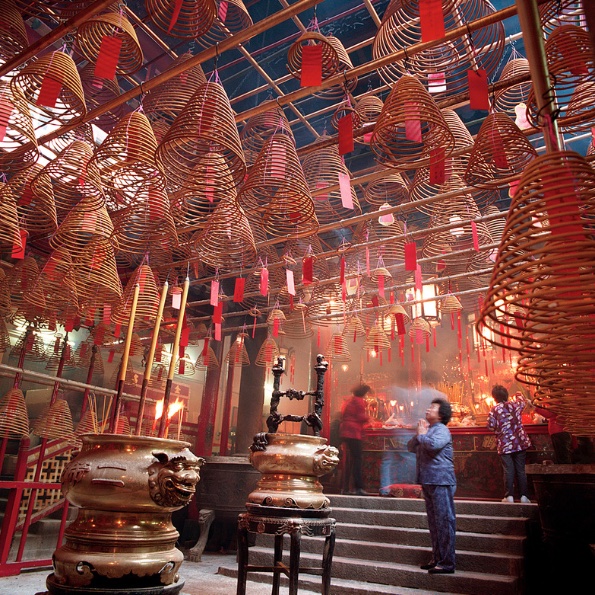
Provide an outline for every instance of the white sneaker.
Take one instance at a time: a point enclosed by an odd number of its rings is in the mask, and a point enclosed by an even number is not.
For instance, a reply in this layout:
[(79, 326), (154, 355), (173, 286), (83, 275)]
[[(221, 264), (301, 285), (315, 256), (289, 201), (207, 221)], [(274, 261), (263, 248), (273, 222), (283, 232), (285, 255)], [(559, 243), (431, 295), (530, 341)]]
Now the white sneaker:
[(507, 496), (502, 499), (502, 502), (514, 503), (514, 499), (512, 495), (508, 496)]
[(520, 501), (522, 503), (531, 503), (530, 498), (529, 500), (525, 495), (521, 496)]

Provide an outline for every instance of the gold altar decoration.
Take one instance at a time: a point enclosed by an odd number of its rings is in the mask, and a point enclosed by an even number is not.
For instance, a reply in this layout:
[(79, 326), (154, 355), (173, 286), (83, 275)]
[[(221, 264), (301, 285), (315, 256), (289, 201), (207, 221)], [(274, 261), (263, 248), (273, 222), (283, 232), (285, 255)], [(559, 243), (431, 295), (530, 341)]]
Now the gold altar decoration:
[(250, 212), (251, 217), (257, 215), (267, 233), (274, 237), (295, 236), (305, 237), (315, 234), (318, 229), (318, 223), (312, 198), (292, 139), (284, 134), (274, 134), (266, 142), (245, 181), (238, 196), (238, 202), (246, 212)]
[(123, 12), (122, 8), (118, 5), (112, 5), (108, 11), (91, 17), (79, 25), (76, 32), (76, 45), (85, 58), (90, 62), (95, 64), (99, 55), (102, 42), (105, 37), (113, 37), (122, 41), (118, 60), (116, 67), (116, 73), (122, 75), (133, 74), (143, 66), (143, 53), (134, 28)]
[(20, 92), (14, 92), (7, 81), (0, 81), (0, 98), (5, 106), (13, 106), (7, 121), (6, 133), (0, 144), (0, 166), (11, 171), (25, 170), (33, 165), (39, 157), (39, 152), (28, 103)]
[(294, 136), (288, 121), (281, 107), (277, 107), (251, 117), (247, 120), (240, 133), (240, 137), (247, 165), (252, 166), (256, 160), (266, 141), (274, 134), (285, 134), (289, 136), (293, 139), (295, 144)]
[(566, 428), (573, 433), (595, 430), (593, 418), (585, 425), (578, 421), (591, 402), (595, 378), (595, 370), (592, 364), (591, 318), (595, 315), (594, 274), (595, 244), (592, 238), (592, 223), (595, 210), (595, 175), (589, 163), (578, 154), (570, 151), (554, 151), (534, 159), (524, 171), (511, 204), (487, 294), (484, 301), (477, 329), (481, 334), (485, 325), (491, 331), (489, 341), (497, 345), (518, 351), (520, 356), (515, 376), (519, 381), (534, 386), (539, 399), (547, 400), (552, 410), (573, 419)]
[(14, 246), (22, 249), (22, 246), (16, 201), (10, 185), (0, 181), (0, 246), (4, 249), (10, 249)]
[(21, 438), (29, 435), (29, 421), (27, 408), (23, 392), (20, 389), (12, 388), (4, 394), (0, 401), (0, 435), (15, 438)]
[(526, 82), (519, 82), (512, 85), (504, 86), (495, 93), (493, 105), (495, 111), (507, 113), (510, 117), (516, 117), (516, 108), (521, 103), (526, 104), (528, 100), (532, 85), (530, 78), (530, 68), (527, 58), (517, 57), (508, 61), (503, 68), (498, 80), (502, 83), (511, 79), (513, 80), (522, 77), (526, 78)]
[(182, 0), (178, 9), (177, 4), (164, 0), (145, 0), (145, 8), (150, 19), (163, 32), (173, 37), (184, 39), (194, 39), (203, 35), (211, 28), (217, 13), (218, 3), (214, 0), (204, 0), (200, 2), (193, 0)]
[(161, 189), (165, 187), (166, 180), (162, 170), (155, 160), (157, 142), (149, 121), (145, 115), (139, 111), (134, 111), (123, 117), (109, 133), (102, 143), (95, 151), (90, 163), (96, 165), (100, 173), (102, 183), (110, 208), (117, 209), (135, 202), (138, 193), (149, 188)]
[[(399, 78), (386, 99), (381, 113), (376, 124), (370, 146), (378, 163), (400, 170), (410, 169), (412, 165), (423, 166), (429, 165), (431, 152), (437, 149), (443, 150), (446, 159), (455, 149), (455, 138), (435, 101), (418, 79), (410, 75), (404, 75)], [(417, 131), (410, 131), (411, 127)]]
[(520, 174), (530, 161), (536, 157), (537, 153), (535, 149), (515, 123), (507, 114), (499, 112), (493, 112), (486, 117), (476, 137), (475, 142), (464, 176), (466, 182), (472, 186), (501, 186), (502, 179)]
[[(157, 120), (166, 123), (168, 128), (190, 100), (200, 85), (205, 84), (207, 80), (200, 64), (197, 64), (152, 89), (144, 98), (142, 103), (144, 112), (154, 125)], [(185, 52), (171, 62), (170, 69), (184, 63), (194, 55), (190, 52)]]
[(242, 367), (250, 365), (250, 359), (245, 346), (245, 341), (248, 336), (246, 333), (239, 333), (231, 345), (228, 351), (224, 357), (224, 359), (230, 366), (240, 366)]
[[(72, 57), (61, 51), (54, 51), (45, 54), (30, 62), (11, 79), (10, 84), (14, 96), (19, 95), (25, 98), (29, 105), (30, 110), (42, 122), (50, 122), (62, 125), (74, 125), (80, 123), (86, 115), (86, 104), (79, 73)], [(45, 81), (50, 81), (55, 85), (61, 85), (56, 104), (52, 107), (37, 104), (39, 93)]]
[(258, 352), (254, 362), (256, 366), (268, 368), (273, 365), (280, 354), (278, 346), (273, 337), (269, 336), (262, 344)]
[[(95, 76), (95, 65), (91, 63), (87, 63), (80, 71), (81, 82), (86, 102), (87, 110), (91, 111), (104, 104), (114, 100), (121, 95), (121, 90), (116, 77), (109, 79)], [(121, 119), (125, 114), (125, 104), (120, 104), (97, 118), (92, 122), (97, 126), (104, 129), (109, 129)]]
[(0, 20), (0, 61), (4, 63), (20, 53), (29, 46), (26, 28), (23, 18), (21, 14), (12, 0), (3, 0), (0, 4), (1, 9)]
[(195, 250), (202, 262), (212, 267), (222, 270), (251, 267), (256, 262), (256, 247), (249, 222), (242, 208), (237, 205), (234, 192), (230, 191), (227, 195), (223, 196), (213, 212), (209, 217), (202, 230), (198, 232), (193, 240)]
[(133, 299), (134, 288), (138, 283), (140, 290), (136, 311), (136, 315), (137, 319), (153, 320), (155, 318), (159, 304), (159, 293), (153, 271), (150, 266), (146, 264), (142, 264), (131, 275), (125, 287), (121, 298), (114, 308), (111, 315), (111, 321), (116, 324), (127, 324), (129, 317)]
[[(477, 30), (432, 47), (400, 60), (394, 60), (378, 69), (378, 73), (386, 84), (392, 85), (405, 75), (415, 75), (426, 88), (433, 88), (433, 94), (439, 94), (463, 92), (468, 89), (467, 74), (468, 69), (484, 69), (489, 77), (497, 70), (504, 51), (505, 39), (505, 31), (501, 22), (493, 22)], [(385, 11), (373, 45), (372, 54), (375, 60), (422, 42), (419, 3), (406, 0), (392, 0)], [(445, 31), (448, 32), (463, 25), (493, 14), (495, 10), (491, 3), (486, 0), (470, 0), (463, 3), (452, 0), (444, 0), (442, 4)]]
[(18, 172), (13, 176), (8, 184), (12, 190), (14, 196), (21, 197), (20, 204), (17, 204), (17, 212), (21, 227), (27, 230), (29, 234), (29, 241), (33, 241), (39, 237), (51, 235), (57, 230), (57, 221), (55, 205), (53, 198), (51, 179), (46, 175), (44, 187), (50, 192), (34, 193), (32, 182), (43, 169), (40, 164), (35, 164), (21, 172)]
[[(317, 193), (313, 198), (316, 216), (320, 224), (327, 224), (359, 214), (361, 210), (354, 186), (349, 187), (353, 208), (346, 208), (343, 204), (342, 194), (339, 186), (339, 176), (346, 176), (350, 179), (351, 175), (347, 167), (339, 154), (338, 145), (326, 146), (316, 150), (316, 142), (323, 143), (328, 137), (323, 133), (312, 146), (313, 150), (305, 155), (302, 161), (303, 173), (311, 193), (321, 189), (324, 193)], [(328, 187), (336, 187), (331, 190), (324, 190)]]
[(157, 148), (155, 159), (166, 174), (171, 185), (199, 191), (205, 188), (216, 172), (212, 172), (212, 176), (197, 179), (192, 174), (196, 166), (201, 163), (212, 150), (221, 155), (230, 171), (236, 188), (243, 182), (246, 171), (246, 164), (233, 111), (226, 93), (222, 85), (215, 82), (207, 82), (200, 85), (174, 121)]
[(345, 335), (341, 333), (334, 333), (329, 340), (325, 353), (327, 358), (333, 363), (349, 362), (352, 358), (347, 345), (347, 340)]

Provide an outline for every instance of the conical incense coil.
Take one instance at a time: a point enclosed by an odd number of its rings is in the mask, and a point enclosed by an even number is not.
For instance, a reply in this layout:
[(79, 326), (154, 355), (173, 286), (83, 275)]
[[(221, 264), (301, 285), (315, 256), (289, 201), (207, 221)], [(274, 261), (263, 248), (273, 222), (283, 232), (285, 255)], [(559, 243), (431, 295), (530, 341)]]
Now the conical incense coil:
[(250, 366), (250, 360), (245, 345), (245, 340), (248, 336), (244, 333), (239, 333), (236, 339), (231, 346), (224, 358), (224, 360), (233, 366)]
[(221, 200), (206, 223), (204, 229), (197, 234), (194, 243), (196, 252), (202, 261), (210, 266), (224, 270), (237, 267), (244, 268), (254, 265), (256, 254), (256, 249), (249, 222), (242, 209), (238, 206), (232, 194)]
[(321, 63), (322, 65), (322, 82), (335, 74), (339, 68), (340, 62), (336, 47), (331, 43), (327, 37), (316, 31), (306, 31), (289, 48), (287, 59), (287, 65), (291, 75), (295, 78), (300, 79), (302, 75), (302, 55), (304, 46), (322, 46), (322, 51)]
[[(329, 265), (326, 258), (318, 258), (317, 255), (321, 255), (324, 251), (318, 236), (311, 236), (304, 238), (293, 238), (287, 241), (285, 245), (287, 252), (295, 255), (298, 265), (293, 272), (297, 283), (302, 283), (302, 272), (303, 262), (305, 258), (310, 257), (313, 259), (312, 265), (313, 281), (331, 277)], [(286, 279), (282, 279), (281, 284), (285, 283)], [(282, 272), (283, 277), (287, 276)], [(305, 287), (300, 290), (303, 292)], [(269, 262), (273, 262), (269, 258)]]
[(499, 81), (503, 82), (510, 79), (514, 80), (523, 77), (527, 79), (525, 81), (506, 86), (496, 92), (494, 98), (494, 107), (495, 111), (504, 112), (512, 117), (516, 117), (516, 107), (521, 103), (527, 103), (532, 84), (530, 76), (530, 69), (528, 60), (522, 57), (518, 57), (510, 60), (506, 63), (499, 77)]
[(343, 333), (350, 340), (355, 341), (357, 338), (364, 337), (366, 333), (362, 322), (358, 315), (351, 315), (344, 324)]
[(96, 412), (93, 409), (89, 408), (84, 413), (76, 427), (75, 431), (75, 435), (80, 436), (87, 433), (92, 433), (96, 434), (99, 433), (99, 425)]
[[(125, 378), (124, 380), (125, 384), (136, 385), (140, 383), (143, 377), (139, 375), (135, 368), (134, 364), (129, 359), (127, 366)], [(109, 384), (114, 386), (118, 384), (119, 378), (120, 369), (121, 363), (121, 359), (119, 365), (114, 369), (110, 378)]]
[(29, 44), (25, 24), (21, 14), (12, 0), (3, 0), (1, 4), (2, 12), (0, 16), (0, 58), (3, 64), (22, 52)]
[(244, 211), (260, 215), (264, 230), (275, 237), (286, 236), (308, 236), (316, 233), (318, 226), (314, 206), (292, 138), (282, 134), (275, 134), (267, 141), (249, 174), (237, 199)]
[[(213, 24), (209, 30), (203, 35), (194, 39), (197, 44), (202, 47), (207, 48), (211, 47), (229, 38), (230, 33), (233, 34), (240, 32), (253, 25), (252, 19), (242, 0), (227, 0), (226, 5), (222, 2), (218, 2), (218, 9)], [(225, 9), (221, 8), (225, 5)]]
[(78, 126), (76, 129), (68, 130), (59, 136), (50, 140), (43, 144), (56, 154), (60, 153), (75, 140), (85, 141), (93, 146), (95, 145), (94, 135), (91, 123), (87, 122)]
[(316, 326), (327, 326), (341, 321), (345, 313), (345, 304), (342, 299), (341, 288), (338, 284), (333, 283), (326, 285), (319, 285), (314, 288), (311, 299), (307, 306), (307, 319), (312, 324)]
[[(148, 118), (153, 122), (160, 120), (166, 123), (169, 127), (195, 93), (199, 86), (207, 82), (202, 67), (198, 64), (153, 88), (143, 100), (143, 109)], [(184, 63), (193, 57), (192, 52), (187, 52), (177, 57), (170, 65), (169, 69)]]
[(419, 317), (414, 319), (411, 324), (409, 330), (409, 335), (413, 342), (418, 344), (426, 341), (427, 338), (431, 336), (431, 325), (423, 318)]
[(24, 170), (32, 166), (39, 157), (39, 152), (28, 103), (20, 92), (14, 92), (7, 81), (0, 81), (0, 101), (6, 111), (10, 110), (8, 115), (4, 137), (0, 141), (0, 166), (4, 169), (15, 171)]
[(136, 316), (139, 320), (146, 317), (150, 320), (154, 320), (157, 314), (160, 299), (153, 272), (149, 266), (143, 264), (136, 269), (129, 279), (123, 292), (122, 297), (112, 312), (111, 319), (115, 324), (127, 324), (129, 320), (132, 303), (132, 299), (135, 285), (139, 285), (140, 289), (136, 311)]
[(90, 242), (86, 247), (74, 254), (73, 265), (76, 271), (77, 292), (81, 306), (85, 305), (86, 307), (99, 306), (106, 304), (112, 304), (120, 299), (122, 295), (122, 285), (118, 274), (114, 252), (114, 248), (108, 240)]
[(99, 56), (102, 42), (105, 37), (111, 37), (122, 41), (115, 73), (122, 75), (132, 74), (141, 68), (143, 63), (143, 53), (134, 28), (118, 6), (111, 10), (89, 18), (78, 26), (76, 34), (76, 46), (90, 63), (96, 63)]
[(280, 353), (277, 343), (275, 341), (273, 337), (267, 337), (267, 338), (260, 347), (254, 362), (256, 366), (268, 368), (272, 367)]
[(95, 356), (93, 372), (93, 376), (94, 378), (103, 374), (105, 370), (100, 347), (94, 344), (91, 336), (87, 341), (81, 342), (74, 353), (76, 364), (79, 369), (88, 369), (91, 362), (91, 358), (93, 353), (93, 349), (95, 346)]
[(22, 248), (22, 243), (18, 218), (17, 207), (15, 197), (9, 184), (0, 182), (0, 247), (13, 249), (12, 247)]
[(29, 434), (29, 425), (28, 412), (23, 393), (20, 389), (12, 388), (0, 400), (0, 435), (18, 438), (28, 436)]
[(177, 117), (158, 146), (155, 158), (166, 173), (170, 184), (190, 189), (200, 189), (204, 184), (204, 180), (195, 181), (190, 173), (197, 164), (201, 162), (206, 154), (213, 150), (221, 154), (226, 162), (237, 188), (243, 180), (246, 172), (246, 165), (233, 112), (228, 98), (222, 86), (215, 82), (208, 82), (199, 86), (197, 90)]
[(163, 189), (165, 185), (165, 178), (160, 167), (155, 161), (155, 151), (157, 147), (157, 142), (149, 121), (143, 113), (136, 111), (127, 115), (119, 121), (96, 150), (91, 161), (99, 170), (106, 197), (111, 206), (116, 209), (134, 202), (138, 193), (149, 188)]
[(555, 2), (547, 2), (538, 6), (540, 21), (542, 29), (546, 38), (550, 36), (555, 29), (562, 25), (575, 25), (584, 26), (585, 20), (585, 12), (582, 1), (574, 0), (558, 0)]
[(34, 239), (39, 236), (52, 235), (57, 228), (57, 221), (51, 181), (47, 175), (45, 187), (49, 191), (38, 194), (34, 192), (31, 183), (42, 170), (42, 165), (35, 164), (21, 172), (16, 173), (11, 179), (9, 184), (14, 196), (18, 197), (17, 212), (22, 228), (26, 229), (30, 238)]
[(326, 357), (333, 363), (346, 362), (351, 361), (351, 355), (347, 346), (346, 338), (343, 334), (337, 333), (332, 335), (325, 351)]
[(379, 163), (393, 168), (407, 170), (415, 163), (418, 167), (429, 165), (431, 151), (438, 149), (443, 150), (445, 159), (451, 154), (455, 146), (455, 139), (445, 119), (431, 96), (417, 79), (409, 75), (404, 75), (399, 79), (388, 96), (376, 125), (370, 146)]
[[(337, 144), (309, 152), (304, 158), (302, 163), (304, 176), (311, 192), (322, 191), (313, 196), (314, 206), (319, 223), (324, 224), (360, 214), (361, 210), (354, 186), (349, 185), (350, 198), (353, 208), (346, 207), (339, 187), (341, 175), (350, 180), (350, 174), (339, 153)], [(324, 142), (326, 136), (322, 135), (318, 142)], [(332, 186), (338, 186), (333, 190), (324, 190)]]
[[(132, 333), (130, 345), (129, 350), (129, 355), (132, 357), (143, 355), (145, 352), (145, 348), (138, 333)], [(125, 344), (126, 343), (122, 342), (117, 347), (116, 351), (119, 353), (123, 353)]]
[(246, 122), (240, 133), (240, 137), (247, 165), (249, 166), (253, 165), (266, 142), (274, 134), (285, 134), (294, 139), (289, 123), (281, 107), (280, 106), (249, 118)]
[[(174, 374), (180, 376), (191, 376), (195, 374), (196, 370), (195, 362), (191, 361), (190, 357), (186, 354), (181, 357), (176, 356), (174, 366)], [(171, 357), (171, 353), (166, 352), (165, 356), (168, 360), (163, 364), (165, 375), (163, 379), (164, 381), (167, 377), (167, 372), (169, 369)], [(160, 376), (158, 373), (155, 380), (161, 380)]]
[(394, 317), (401, 316), (403, 324), (408, 324), (410, 321), (410, 317), (407, 311), (402, 304), (393, 304), (389, 306), (387, 311), (387, 315)]
[(293, 312), (290, 312), (283, 324), (283, 330), (287, 338), (293, 339), (308, 338), (313, 335), (313, 330), (310, 322), (306, 318), (306, 307), (296, 307)]
[(113, 236), (113, 224), (105, 206), (95, 207), (96, 203), (94, 197), (85, 197), (68, 213), (50, 240), (50, 246), (55, 249), (68, 251), (72, 254), (77, 254), (93, 242), (103, 240), (110, 240), (114, 245), (116, 240)]
[(0, 352), (4, 352), (10, 348), (10, 337), (4, 319), (0, 317)]
[(476, 137), (474, 146), (464, 176), (467, 183), (473, 186), (500, 186), (503, 179), (521, 173), (530, 161), (536, 157), (537, 152), (515, 123), (506, 114), (494, 112), (488, 115), (484, 121)]
[(395, 206), (409, 202), (409, 190), (406, 182), (400, 173), (394, 173), (372, 181), (366, 185), (364, 193), (364, 200), (369, 204), (379, 206), (389, 202), (391, 206)]
[(214, 351), (212, 347), (208, 345), (205, 351), (204, 347), (196, 360), (195, 365), (198, 368), (203, 368), (212, 369), (220, 367), (220, 364)]
[[(382, 99), (375, 95), (367, 95), (355, 103), (355, 109), (362, 127), (368, 124), (375, 124), (382, 110), (384, 103)], [(359, 143), (365, 143), (369, 142), (369, 137), (363, 136), (355, 137), (354, 140)]]
[(500, 217), (490, 220), (485, 222), (490, 234), (493, 243), (500, 243), (505, 227), (506, 214), (505, 211), (501, 211), (494, 205), (489, 205), (482, 213), (483, 216), (492, 215), (497, 213), (501, 213)]
[(441, 299), (440, 304), (440, 311), (443, 313), (455, 313), (462, 310), (463, 306), (459, 300), (455, 295), (449, 293)]
[(69, 344), (64, 348), (64, 338), (59, 335), (56, 335), (55, 344), (47, 347), (46, 354), (46, 361), (45, 370), (49, 372), (56, 373), (59, 369), (63, 354), (64, 355), (63, 364), (62, 363), (64, 370), (72, 370), (78, 367), (73, 351)]
[(69, 439), (73, 436), (74, 430), (70, 408), (65, 400), (58, 398), (53, 404), (49, 405), (35, 421), (31, 424), (31, 432), (39, 437), (49, 439)]
[(169, 36), (185, 39), (193, 39), (200, 37), (210, 29), (214, 21), (217, 10), (217, 3), (213, 0), (207, 0), (198, 3), (193, 0), (183, 0), (178, 7), (170, 2), (162, 0), (145, 0), (145, 8), (150, 19), (158, 28)]
[(0, 317), (4, 318), (10, 316), (12, 313), (12, 306), (10, 292), (10, 288), (8, 284), (8, 278), (3, 269), (0, 272)]
[[(376, 256), (377, 259), (382, 258), (385, 265), (390, 266), (404, 262), (405, 229), (403, 222), (396, 219), (389, 225), (379, 223), (378, 219), (375, 219), (370, 223), (373, 230), (373, 235), (378, 242), (375, 247), (371, 247), (369, 251), (371, 257)], [(400, 271), (395, 278), (400, 278), (404, 276), (404, 272)], [(373, 281), (378, 281), (374, 276)]]
[(70, 253), (63, 251), (54, 251), (48, 258), (34, 283), (32, 288), (23, 295), (24, 302), (43, 308), (54, 309), (62, 308), (68, 305), (78, 310), (78, 303), (76, 281)]
[(566, 108), (564, 116), (559, 119), (560, 128), (565, 132), (578, 132), (590, 129), (595, 111), (594, 105), (595, 93), (595, 81), (589, 81), (577, 85), (573, 92)]
[(53, 199), (56, 212), (61, 219), (77, 206), (82, 199), (86, 199), (84, 208), (89, 211), (100, 209), (105, 203), (99, 171), (94, 164), (89, 162), (93, 155), (93, 148), (90, 143), (80, 140), (75, 140), (68, 145), (35, 176), (30, 182), (33, 195), (48, 203)]
[[(450, 94), (466, 91), (468, 87), (467, 70), (484, 69), (490, 78), (498, 68), (505, 48), (505, 31), (501, 22), (493, 22), (478, 30), (461, 35), (456, 38), (428, 48), (400, 60), (394, 60), (378, 69), (378, 73), (384, 82), (389, 85), (396, 83), (403, 76), (411, 74), (417, 77), (423, 85), (435, 94)], [(375, 37), (372, 52), (373, 58), (378, 59), (418, 44), (422, 41), (421, 27), (419, 15), (419, 2), (411, 2), (407, 0), (392, 0), (383, 15), (382, 22)], [(447, 33), (477, 19), (489, 18), (496, 11), (488, 0), (472, 0), (463, 3), (446, 0), (442, 2), (444, 28)]]
[[(344, 80), (339, 84), (314, 92), (314, 95), (323, 99), (332, 100), (336, 100), (351, 92), (356, 88), (358, 81), (357, 77), (344, 78)], [(336, 70), (336, 74), (345, 72), (353, 69), (353, 65), (348, 53), (343, 44), (337, 37), (331, 35), (327, 35), (326, 40), (334, 49), (338, 58), (338, 65)]]
[(376, 323), (376, 325), (371, 326), (363, 345), (364, 349), (377, 351), (390, 348), (390, 341), (386, 334), (380, 325)]
[(277, 320), (279, 324), (286, 320), (286, 316), (282, 310), (278, 308), (272, 308), (267, 318), (267, 324), (272, 327), (275, 323)]
[(10, 352), (10, 356), (18, 358), (20, 357), (23, 347), (25, 347), (25, 358), (31, 361), (38, 362), (44, 362), (46, 359), (45, 349), (41, 335), (37, 332), (32, 331), (29, 334), (23, 333), (16, 342)]
[[(34, 61), (30, 62), (12, 78), (10, 84), (14, 95), (20, 94), (29, 103), (30, 109), (41, 122), (52, 122), (62, 125), (74, 125), (81, 122), (86, 114), (86, 105), (80, 77), (74, 61), (71, 56), (61, 51), (56, 51), (43, 55)], [(48, 85), (61, 86), (54, 106), (39, 105), (39, 94), (43, 87)]]
[[(91, 111), (120, 97), (122, 91), (115, 76), (111, 79), (104, 78), (95, 76), (95, 65), (91, 63), (87, 63), (80, 71), (81, 82), (85, 97), (87, 110)], [(126, 105), (124, 103), (111, 109), (94, 120), (93, 123), (101, 128), (109, 130), (125, 115), (125, 109)]]
[(5, 281), (10, 289), (11, 301), (14, 306), (20, 306), (23, 302), (23, 297), (25, 293), (31, 290), (39, 275), (39, 268), (35, 259), (31, 256), (26, 256), (25, 258), (16, 262), (13, 267), (6, 275)]

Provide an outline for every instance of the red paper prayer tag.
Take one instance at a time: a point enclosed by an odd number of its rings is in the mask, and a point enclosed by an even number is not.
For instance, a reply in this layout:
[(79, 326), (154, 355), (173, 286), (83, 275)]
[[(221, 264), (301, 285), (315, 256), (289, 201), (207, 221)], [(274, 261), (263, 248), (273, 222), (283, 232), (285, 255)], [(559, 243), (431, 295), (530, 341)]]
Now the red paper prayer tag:
[(420, 26), (421, 26), (422, 42), (431, 41), (443, 37), (445, 33), (444, 17), (442, 9), (442, 0), (419, 0)]
[(347, 209), (353, 209), (354, 207), (349, 174), (344, 173), (340, 172), (338, 176), (342, 206)]
[(241, 302), (243, 299), (246, 279), (242, 277), (238, 277), (240, 278), (236, 278), (234, 288), (233, 301), (237, 303)]
[(218, 16), (219, 20), (223, 23), (225, 23), (226, 18), (228, 9), (228, 2), (224, 0), (220, 2), (218, 12)]
[(17, 205), (22, 206), (29, 205), (32, 201), (33, 197), (33, 193), (30, 184), (26, 183), (23, 188), (22, 193), (17, 202)]
[(41, 87), (36, 101), (36, 105), (45, 107), (54, 108), (62, 89), (62, 81), (46, 75), (42, 81)]
[(8, 97), (4, 95), (0, 95), (0, 143), (4, 140), (8, 126), (10, 118), (14, 109), (14, 106)]
[(447, 91), (445, 73), (443, 72), (437, 72), (435, 73), (428, 73), (428, 89), (429, 93), (439, 93)]
[(293, 271), (290, 269), (286, 269), (286, 281), (288, 294), (291, 296), (295, 296), (296, 294)]
[(269, 176), (272, 178), (284, 180), (286, 175), (286, 147), (280, 143), (273, 143), (271, 158), (269, 164)]
[(343, 254), (340, 259), (340, 283), (343, 283), (345, 280), (345, 258)]
[(15, 237), (15, 241), (13, 245), (11, 254), (12, 258), (21, 260), (25, 258), (25, 252), (28, 234), (26, 230), (22, 229), (17, 232), (18, 235)]
[(94, 76), (97, 77), (111, 80), (115, 77), (117, 65), (118, 65), (123, 39), (122, 37), (108, 36), (102, 38), (100, 49), (94, 71)]
[(473, 242), (473, 247), (476, 252), (479, 252), (480, 250), (478, 234), (476, 222), (475, 221), (471, 221), (472, 238)]
[(181, 302), (182, 290), (180, 287), (173, 287), (171, 291), (171, 305), (172, 309), (180, 310), (181, 306)]
[(213, 323), (218, 324), (222, 323), (223, 302), (219, 302), (214, 308), (213, 315)]
[(322, 44), (318, 44), (314, 45), (308, 45), (302, 46), (302, 54), (300, 86), (302, 87), (311, 86), (319, 86), (322, 82)]
[(179, 343), (181, 348), (188, 346), (189, 342), (190, 329), (189, 325), (182, 328), (182, 329), (180, 337), (180, 343)]
[(415, 271), (417, 267), (416, 250), (416, 242), (407, 242), (404, 246), (405, 266), (405, 270), (410, 271)]
[(436, 185), (444, 184), (446, 180), (445, 169), (445, 147), (437, 147), (439, 148), (432, 149), (430, 153), (430, 163), (429, 180), (431, 184), (438, 184)]
[(421, 126), (419, 105), (415, 102), (407, 101), (405, 103), (405, 135), (406, 139), (415, 142), (422, 142)]
[(305, 285), (313, 283), (313, 257), (304, 257), (302, 265), (302, 283)]
[(490, 131), (491, 133), (491, 137), (492, 151), (493, 161), (496, 167), (500, 169), (508, 169), (509, 166), (507, 158), (503, 141), (501, 136), (498, 130), (494, 128)]
[(262, 268), (260, 274), (260, 291), (261, 295), (266, 296), (268, 295), (268, 282), (269, 274), (268, 269), (264, 268)]
[(215, 280), (214, 279), (211, 283), (210, 292), (210, 305), (214, 306), (215, 307), (218, 305), (219, 301), (219, 281)]
[(352, 114), (349, 113), (338, 120), (339, 155), (343, 155), (352, 152), (354, 149), (353, 126), (353, 121)]
[(280, 322), (278, 318), (275, 318), (273, 322), (273, 328), (272, 333), (273, 337), (277, 337), (279, 333), (279, 326)]
[(121, 331), (121, 325), (122, 324), (118, 323), (115, 325), (114, 332), (114, 336), (115, 338), (119, 338)]
[(168, 33), (170, 33), (177, 21), (183, 4), (183, 0), (175, 0), (171, 19), (168, 28)]
[(470, 107), (473, 110), (489, 110), (489, 103), (488, 84), (487, 73), (485, 69), (479, 69), (475, 70), (471, 69), (467, 71), (468, 79)]
[(114, 359), (115, 352), (114, 350), (110, 350), (109, 352), (107, 361), (108, 363), (112, 363)]

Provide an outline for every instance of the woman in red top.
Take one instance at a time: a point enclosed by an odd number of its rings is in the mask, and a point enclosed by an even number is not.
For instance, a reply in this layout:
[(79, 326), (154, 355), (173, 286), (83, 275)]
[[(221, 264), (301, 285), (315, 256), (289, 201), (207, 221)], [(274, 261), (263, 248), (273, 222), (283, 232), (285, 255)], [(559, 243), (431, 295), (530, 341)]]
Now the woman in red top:
[(364, 398), (371, 389), (368, 385), (363, 384), (352, 388), (352, 397), (342, 405), (341, 440), (348, 454), (343, 476), (343, 488), (342, 493), (348, 493), (351, 478), (353, 478), (353, 484), (356, 495), (368, 495), (363, 489), (362, 466), (362, 429), (369, 420), (367, 415)]

